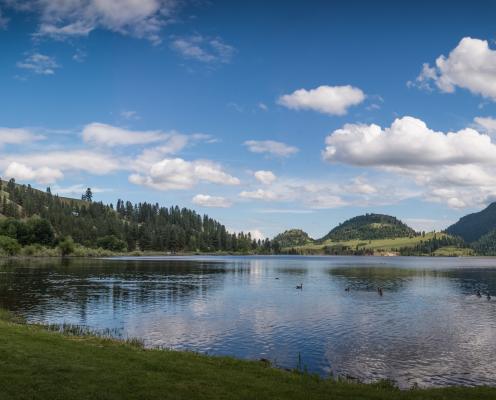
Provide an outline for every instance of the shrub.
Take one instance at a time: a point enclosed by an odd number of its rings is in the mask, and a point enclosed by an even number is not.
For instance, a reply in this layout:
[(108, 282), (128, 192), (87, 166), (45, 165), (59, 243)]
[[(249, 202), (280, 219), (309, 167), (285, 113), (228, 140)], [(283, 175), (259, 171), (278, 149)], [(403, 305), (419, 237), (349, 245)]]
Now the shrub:
[(113, 235), (108, 235), (97, 240), (97, 246), (107, 250), (118, 252), (123, 252), (127, 250), (127, 246), (126, 242), (120, 239)]
[(1, 249), (9, 256), (14, 256), (20, 253), (21, 247), (17, 240), (7, 236), (0, 236), (0, 249)]
[(72, 237), (68, 236), (59, 242), (58, 247), (62, 256), (66, 256), (71, 254), (73, 253), (75, 249), (75, 245), (73, 240)]

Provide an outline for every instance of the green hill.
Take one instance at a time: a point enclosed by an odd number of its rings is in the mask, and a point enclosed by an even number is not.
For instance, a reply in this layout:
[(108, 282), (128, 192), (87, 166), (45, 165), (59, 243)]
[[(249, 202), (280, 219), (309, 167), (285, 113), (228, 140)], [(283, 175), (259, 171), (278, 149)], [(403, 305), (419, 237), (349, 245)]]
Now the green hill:
[(365, 214), (365, 215), (354, 217), (342, 223), (333, 229), (319, 241), (323, 242), (327, 240), (337, 241), (362, 240), (389, 239), (394, 238), (414, 236), (418, 234), (411, 228), (395, 217), (381, 214)]
[[(457, 222), (446, 229), (446, 232), (452, 235), (458, 236), (464, 239), (468, 243), (474, 242), (480, 239), (485, 235), (496, 229), (496, 201), (482, 211), (466, 215)], [(483, 241), (487, 244), (488, 237)]]
[(313, 243), (313, 239), (311, 239), (307, 233), (300, 229), (291, 229), (284, 232), (278, 235), (273, 238), (273, 242), (277, 242), (280, 248), (292, 247), (297, 246), (302, 246), (308, 244)]

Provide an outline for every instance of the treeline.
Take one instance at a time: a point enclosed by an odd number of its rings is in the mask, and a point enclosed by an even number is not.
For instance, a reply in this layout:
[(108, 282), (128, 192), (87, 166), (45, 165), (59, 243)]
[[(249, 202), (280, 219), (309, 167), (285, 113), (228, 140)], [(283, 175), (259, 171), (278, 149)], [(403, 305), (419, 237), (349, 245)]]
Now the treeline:
[(256, 240), (248, 233), (231, 233), (226, 230), (225, 226), (206, 215), (200, 215), (192, 210), (176, 207), (162, 207), (157, 204), (143, 203), (134, 204), (128, 201), (119, 200), (116, 206), (90, 201), (86, 193), (84, 200), (67, 199), (52, 194), (49, 188), (44, 192), (34, 189), (29, 185), (17, 185), (13, 179), (7, 183), (1, 182), (0, 193), (2, 197), (0, 213), (7, 217), (4, 223), (15, 227), (2, 230), (0, 235), (15, 238), (21, 244), (30, 244), (23, 233), (25, 227), (42, 225), (51, 228), (53, 234), (50, 240), (43, 239), (43, 245), (54, 246), (63, 238), (70, 237), (78, 244), (88, 247), (98, 247), (119, 252), (135, 250), (165, 252), (183, 252), (181, 251), (259, 253), (268, 254), (278, 252), (279, 246), (268, 240)]
[(445, 235), (439, 235), (434, 234), (434, 237), (426, 240), (422, 240), (416, 245), (412, 247), (404, 247), (399, 249), (399, 254), (403, 256), (429, 255), (433, 255), (435, 251), (443, 247), (469, 248), (461, 238), (453, 236)]

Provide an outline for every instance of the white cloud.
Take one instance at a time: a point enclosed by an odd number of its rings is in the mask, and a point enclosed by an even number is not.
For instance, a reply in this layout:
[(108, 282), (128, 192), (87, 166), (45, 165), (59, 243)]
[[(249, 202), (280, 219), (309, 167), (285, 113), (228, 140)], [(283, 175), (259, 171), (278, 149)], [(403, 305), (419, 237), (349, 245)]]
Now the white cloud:
[(176, 51), (185, 58), (191, 59), (205, 63), (229, 63), (236, 52), (235, 48), (225, 43), (219, 38), (210, 38), (199, 35), (187, 37), (174, 37), (171, 43), (172, 49)]
[(469, 128), (454, 132), (443, 133), (429, 129), (423, 121), (412, 117), (403, 117), (394, 121), (391, 127), (383, 129), (377, 125), (346, 124), (343, 128), (336, 130), (326, 138), (326, 147), (323, 155), (326, 160), (362, 166), (387, 166), (405, 168), (412, 166), (425, 166), (473, 163), (480, 162), (493, 162), (496, 158), (496, 146), (492, 144), (489, 137)]
[(145, 173), (137, 174), (132, 174), (129, 178), (130, 182), (160, 190), (187, 189), (194, 187), (197, 183), (202, 182), (230, 185), (237, 185), (240, 183), (239, 179), (225, 172), (220, 165), (208, 160), (201, 160), (189, 161), (179, 158), (167, 158), (152, 164)]
[(22, 61), (17, 62), (17, 67), (23, 69), (27, 70), (39, 75), (53, 75), (56, 69), (61, 67), (56, 62), (55, 58), (39, 53), (32, 53), (34, 54), (27, 55), (26, 58)]
[(192, 202), (199, 206), (206, 207), (223, 208), (227, 208), (231, 206), (232, 202), (227, 199), (223, 197), (213, 196), (202, 194), (198, 194), (193, 197)]
[(247, 199), (258, 200), (271, 201), (279, 199), (279, 195), (274, 192), (270, 190), (262, 189), (258, 189), (254, 191), (243, 191), (238, 195), (242, 198)]
[(16, 154), (4, 154), (0, 159), (0, 168), (5, 168), (11, 163), (16, 163), (23, 164), (35, 170), (45, 167), (51, 169), (55, 169), (63, 171), (80, 171), (90, 173), (96, 175), (104, 175), (116, 171), (126, 169), (128, 162), (115, 157), (110, 154), (96, 151), (82, 150), (58, 150), (56, 151), (49, 151), (32, 153)]
[(166, 139), (170, 138), (170, 135), (160, 131), (134, 131), (101, 123), (92, 123), (85, 126), (82, 132), (83, 140), (87, 143), (109, 146), (126, 146), (153, 143), (166, 140)]
[(468, 37), (464, 37), (454, 49), (450, 53), (448, 57), (442, 55), (436, 59), (434, 68), (424, 63), (421, 74), (417, 77), (416, 82), (409, 85), (414, 84), (423, 88), (430, 88), (429, 82), (433, 82), (442, 92), (453, 93), (456, 87), (464, 88), (471, 92), (496, 101), (496, 51), (489, 48), (488, 41)]
[(474, 119), (475, 127), (480, 130), (490, 135), (496, 134), (496, 119), (491, 117), (475, 117)]
[(261, 102), (259, 103), (258, 104), (258, 108), (262, 110), (263, 111), (268, 111), (268, 107), (265, 103)]
[(267, 185), (271, 184), (272, 183), (277, 179), (275, 175), (272, 171), (260, 170), (254, 173), (255, 178), (261, 183)]
[(256, 153), (265, 153), (281, 157), (287, 157), (298, 152), (299, 150), (297, 147), (291, 146), (281, 142), (269, 140), (263, 141), (248, 140), (243, 143), (248, 149), (250, 151)]
[(3, 175), (8, 179), (12, 178), (23, 181), (35, 181), (41, 184), (48, 184), (53, 183), (58, 180), (63, 178), (63, 174), (60, 170), (47, 167), (42, 167), (34, 169), (22, 163), (12, 162), (7, 167)]
[(135, 111), (131, 110), (123, 110), (125, 111), (121, 111), (120, 116), (128, 120), (139, 120), (140, 118), (139, 114)]
[(17, 1), (13, 0), (7, 4), (21, 11), (26, 11), (39, 15), (40, 25), (36, 35), (60, 39), (75, 37), (88, 36), (94, 29), (104, 29), (118, 33), (147, 39), (156, 45), (161, 42), (160, 34), (163, 27), (172, 20), (179, 2), (175, 0), (70, 0), (35, 0)]
[[(58, 194), (64, 196), (69, 196), (67, 195), (75, 196), (79, 196), (85, 192), (89, 185), (77, 184), (66, 187), (54, 186), (51, 189), (52, 194)], [(91, 186), (91, 190), (93, 194), (98, 193), (108, 192), (112, 190), (110, 189), (102, 188)]]
[(365, 99), (365, 95), (362, 90), (349, 85), (343, 86), (329, 86), (323, 85), (311, 90), (301, 89), (297, 90), (292, 93), (281, 96), (278, 100), (278, 104), (282, 105), (288, 108), (296, 110), (313, 110), (321, 113), (325, 113), (331, 115), (342, 115), (346, 114), (349, 107), (360, 104)]
[[(489, 136), (468, 128), (455, 132), (444, 133), (429, 129), (423, 121), (410, 117), (404, 117), (394, 121), (390, 127), (384, 129), (376, 125), (348, 124), (329, 135), (326, 140), (326, 147), (323, 153), (324, 158), (328, 161), (364, 167), (374, 167), (398, 177), (398, 182), (404, 181), (411, 182), (423, 190), (423, 196), (426, 200), (445, 203), (454, 208), (472, 207), (482, 205), (496, 197), (496, 147)], [(386, 191), (375, 189), (379, 194)]]
[(14, 128), (0, 127), (0, 146), (7, 144), (23, 144), (41, 140), (45, 139), (44, 135), (39, 135), (35, 134), (28, 129), (18, 128)]

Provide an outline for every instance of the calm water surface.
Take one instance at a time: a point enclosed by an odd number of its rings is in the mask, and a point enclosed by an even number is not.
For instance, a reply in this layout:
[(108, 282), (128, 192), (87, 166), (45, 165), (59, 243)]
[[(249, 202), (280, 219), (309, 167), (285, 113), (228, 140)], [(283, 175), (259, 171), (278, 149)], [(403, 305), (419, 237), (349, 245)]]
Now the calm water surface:
[[(330, 374), (349, 375), (369, 381), (385, 378), (395, 379), (403, 388), (416, 384), (423, 386), (496, 384), (496, 259), (458, 258), (296, 257), (175, 257), (138, 259), (4, 261), (0, 263), (0, 306), (22, 315), (32, 322), (82, 324), (94, 329), (112, 329), (121, 337), (141, 337), (149, 346), (159, 346), (253, 359), (268, 358), (281, 367), (295, 368), (298, 363), (298, 353), (308, 370), (324, 375)], [(494, 299), (477, 298), (476, 289), (493, 293)], [(377, 286), (385, 288), (382, 298), (377, 292)], [(302, 282), (303, 290), (295, 289)]]

